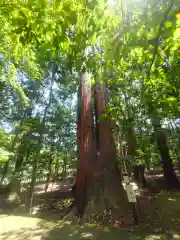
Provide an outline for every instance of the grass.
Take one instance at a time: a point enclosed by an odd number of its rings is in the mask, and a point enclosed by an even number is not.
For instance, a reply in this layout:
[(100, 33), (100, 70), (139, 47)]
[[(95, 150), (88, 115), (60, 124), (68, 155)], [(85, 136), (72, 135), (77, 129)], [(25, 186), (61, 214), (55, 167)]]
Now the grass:
[(41, 219), (35, 218), (16, 216), (0, 215), (0, 239), (3, 240), (62, 240), (77, 240), (82, 239), (90, 240), (88, 239), (99, 240), (106, 240), (110, 239), (117, 240), (121, 239), (126, 240), (161, 240), (172, 239), (176, 240), (180, 239), (180, 235), (176, 233), (172, 232), (161, 234), (157, 234), (146, 231), (140, 229), (136, 230), (123, 229), (102, 227), (95, 225), (90, 224), (80, 225), (73, 223), (69, 221), (46, 221)]

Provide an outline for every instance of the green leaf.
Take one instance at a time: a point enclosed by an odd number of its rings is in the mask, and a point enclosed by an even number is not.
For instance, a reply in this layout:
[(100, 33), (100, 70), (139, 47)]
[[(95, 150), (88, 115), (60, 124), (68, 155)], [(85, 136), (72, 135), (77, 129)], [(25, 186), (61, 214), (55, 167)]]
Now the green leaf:
[(168, 97), (166, 100), (169, 102), (176, 102), (177, 100), (177, 98), (173, 97)]
[(168, 28), (172, 27), (173, 23), (169, 21), (166, 21), (165, 24), (165, 28)]

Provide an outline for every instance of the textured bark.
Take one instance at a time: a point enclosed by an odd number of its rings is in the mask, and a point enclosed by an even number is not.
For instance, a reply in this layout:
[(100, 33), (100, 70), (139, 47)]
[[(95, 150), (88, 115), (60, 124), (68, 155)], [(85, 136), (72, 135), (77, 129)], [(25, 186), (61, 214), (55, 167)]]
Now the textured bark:
[(168, 188), (180, 188), (180, 184), (176, 176), (175, 172), (173, 168), (172, 160), (170, 156), (165, 133), (161, 126), (160, 121), (160, 119), (156, 118), (155, 117), (152, 121), (154, 129), (155, 136), (157, 144), (158, 149), (160, 153), (164, 173), (164, 177)]
[[(119, 219), (127, 219), (128, 214), (127, 213), (128, 206), (127, 201), (127, 197), (122, 185), (119, 171), (117, 166), (116, 157), (116, 150), (111, 127), (111, 122), (109, 118), (106, 118), (99, 121), (99, 117), (105, 113), (105, 107), (107, 103), (107, 93), (104, 85), (96, 85), (94, 91), (96, 115), (96, 135), (94, 129), (93, 114), (91, 100), (91, 89), (88, 84), (87, 73), (82, 73), (80, 85), (79, 98), (79, 102), (77, 126), (77, 133), (78, 155), (79, 160), (78, 169), (76, 176), (76, 182), (72, 189), (72, 193), (75, 195), (75, 203), (78, 214), (82, 216), (86, 219), (97, 213), (101, 212), (102, 214), (108, 209), (116, 208), (122, 210), (119, 212)], [(95, 134), (96, 136), (96, 142), (95, 139)], [(72, 207), (74, 207), (73, 203)]]
[[(105, 108), (108, 101), (107, 92), (106, 88), (104, 84), (100, 85), (97, 84), (95, 87), (94, 92), (96, 108), (97, 115), (98, 121), (98, 130), (100, 155), (99, 162), (103, 167), (109, 168), (109, 167), (113, 168), (116, 164), (116, 149), (113, 137), (112, 130), (111, 122), (108, 116), (106, 116)], [(108, 160), (112, 159), (111, 160), (111, 161)]]
[(73, 189), (75, 189), (75, 198), (77, 210), (80, 215), (82, 215), (84, 211), (87, 201), (87, 195), (88, 185), (92, 178), (92, 164), (96, 162), (96, 158), (94, 138), (93, 127), (94, 126), (93, 121), (93, 116), (91, 98), (91, 88), (88, 82), (88, 75), (86, 72), (82, 72), (80, 80), (79, 99), (78, 113), (77, 126), (77, 138), (78, 152), (79, 164), (77, 173), (76, 178), (76, 184)]
[(117, 166), (116, 155), (116, 148), (113, 136), (112, 129), (112, 124), (110, 119), (106, 113), (105, 108), (108, 101), (107, 90), (105, 84), (96, 84), (94, 91), (95, 101), (98, 120), (98, 134), (100, 157), (99, 155), (98, 160), (99, 172), (96, 173), (97, 179), (100, 183), (100, 186), (97, 188), (101, 188), (101, 195), (104, 195), (105, 202), (107, 202), (113, 207), (117, 208), (121, 210), (120, 212), (121, 216), (118, 216), (122, 219), (127, 220), (127, 212), (128, 206), (127, 197), (121, 182), (121, 178), (119, 170)]

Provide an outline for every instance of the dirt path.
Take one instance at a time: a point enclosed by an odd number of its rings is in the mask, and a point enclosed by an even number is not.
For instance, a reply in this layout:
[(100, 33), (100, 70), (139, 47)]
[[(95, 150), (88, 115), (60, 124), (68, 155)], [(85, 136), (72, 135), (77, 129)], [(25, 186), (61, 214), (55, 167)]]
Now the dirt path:
[[(139, 213), (139, 221), (141, 226), (148, 228), (150, 227), (154, 229), (174, 229), (180, 231), (180, 192), (170, 192), (163, 190), (162, 192), (162, 187), (164, 182), (161, 175), (154, 174), (146, 176), (149, 183), (151, 183), (151, 188), (143, 190), (137, 190), (137, 205)], [(54, 183), (50, 183), (47, 193), (44, 193), (45, 184), (37, 184), (35, 194), (33, 205), (35, 209), (34, 214), (38, 217), (46, 218), (47, 220), (54, 219), (62, 219), (72, 202), (72, 197), (71, 193), (72, 181), (66, 179), (66, 181)], [(107, 226), (114, 226), (114, 219), (109, 225), (109, 221), (107, 217)], [(98, 222), (96, 221), (92, 219), (92, 221)], [(162, 183), (162, 186), (159, 184)]]
[[(47, 192), (56, 191), (58, 190), (62, 192), (66, 192), (70, 191), (73, 184), (73, 180), (71, 179), (66, 179), (68, 180), (54, 182), (50, 182), (48, 187)], [(40, 183), (35, 186), (35, 194), (39, 194), (44, 193), (45, 185), (45, 183)]]

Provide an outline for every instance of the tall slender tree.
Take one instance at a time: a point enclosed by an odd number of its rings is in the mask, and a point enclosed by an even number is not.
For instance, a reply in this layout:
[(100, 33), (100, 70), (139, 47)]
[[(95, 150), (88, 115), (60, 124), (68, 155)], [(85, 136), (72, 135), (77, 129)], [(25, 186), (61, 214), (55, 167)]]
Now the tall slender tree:
[(80, 79), (79, 100), (78, 112), (77, 127), (77, 133), (78, 153), (79, 161), (77, 174), (76, 179), (76, 187), (75, 198), (77, 209), (79, 214), (83, 214), (86, 205), (88, 200), (88, 195), (89, 187), (91, 183), (94, 169), (92, 169), (92, 165), (96, 162), (96, 156), (94, 136), (94, 132), (93, 127), (94, 129), (93, 116), (91, 98), (91, 89), (90, 82), (88, 78), (88, 73), (83, 69)]

